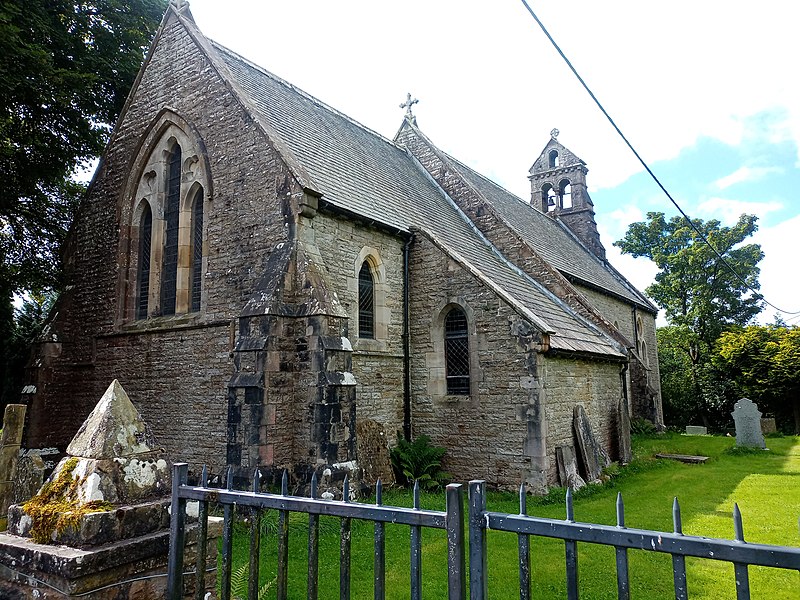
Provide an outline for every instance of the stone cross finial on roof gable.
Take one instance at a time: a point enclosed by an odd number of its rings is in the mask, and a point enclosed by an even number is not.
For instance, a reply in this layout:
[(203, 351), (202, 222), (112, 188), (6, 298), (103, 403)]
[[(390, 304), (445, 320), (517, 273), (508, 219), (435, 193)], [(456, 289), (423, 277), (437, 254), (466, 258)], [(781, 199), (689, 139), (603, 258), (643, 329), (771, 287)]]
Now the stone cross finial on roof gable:
[(550, 133), (552, 139), (555, 140), (556, 140), (560, 132), (557, 128), (553, 128)]
[(412, 112), (412, 106), (420, 101), (417, 99), (412, 99), (412, 95), (409, 93), (407, 93), (407, 97), (405, 102), (398, 106), (401, 108), (405, 108), (406, 110), (405, 118), (415, 123), (415, 118)]

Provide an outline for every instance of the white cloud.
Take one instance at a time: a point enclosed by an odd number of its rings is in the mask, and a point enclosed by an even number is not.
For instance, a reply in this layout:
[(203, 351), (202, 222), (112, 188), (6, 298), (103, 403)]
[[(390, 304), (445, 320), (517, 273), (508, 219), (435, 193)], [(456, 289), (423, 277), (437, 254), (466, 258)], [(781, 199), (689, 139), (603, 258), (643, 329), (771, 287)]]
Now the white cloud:
[(785, 207), (782, 203), (775, 201), (760, 202), (735, 200), (718, 197), (712, 197), (699, 204), (696, 211), (701, 215), (711, 218), (717, 219), (725, 225), (730, 225), (735, 224), (743, 213), (756, 215), (761, 221), (767, 214), (778, 211)]
[(629, 224), (639, 221), (643, 221), (645, 218), (644, 214), (638, 206), (632, 204), (628, 204), (606, 213), (598, 213), (596, 216), (599, 231), (604, 244), (610, 244), (624, 236), (628, 228)]
[(739, 183), (751, 182), (759, 180), (772, 173), (780, 173), (784, 170), (778, 167), (751, 167), (743, 166), (732, 173), (715, 181), (713, 185), (720, 189), (725, 189)]
[[(753, 242), (760, 244), (765, 255), (761, 263), (761, 292), (768, 301), (784, 311), (800, 311), (800, 280), (796, 277), (797, 237), (800, 230), (800, 215), (774, 226), (761, 229), (752, 238)], [(763, 323), (771, 322), (776, 311), (768, 305), (758, 320)]]

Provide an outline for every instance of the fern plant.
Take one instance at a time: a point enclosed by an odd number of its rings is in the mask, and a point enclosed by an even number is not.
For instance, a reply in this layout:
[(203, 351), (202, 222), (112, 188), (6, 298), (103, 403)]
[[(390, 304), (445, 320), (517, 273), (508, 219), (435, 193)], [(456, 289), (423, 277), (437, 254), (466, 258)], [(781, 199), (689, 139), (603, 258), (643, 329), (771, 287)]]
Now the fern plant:
[(442, 460), (446, 452), (445, 448), (432, 445), (429, 435), (421, 435), (412, 441), (405, 440), (398, 431), (398, 443), (390, 452), (392, 464), (396, 472), (404, 478), (408, 484), (419, 481), (420, 487), (427, 490), (432, 490), (440, 488), (450, 479), (450, 475), (442, 470)]
[[(247, 564), (243, 564), (231, 573), (231, 593), (233, 600), (246, 600), (248, 596), (249, 568)], [(258, 593), (258, 600), (266, 600), (272, 587), (277, 579), (273, 579), (260, 587)]]

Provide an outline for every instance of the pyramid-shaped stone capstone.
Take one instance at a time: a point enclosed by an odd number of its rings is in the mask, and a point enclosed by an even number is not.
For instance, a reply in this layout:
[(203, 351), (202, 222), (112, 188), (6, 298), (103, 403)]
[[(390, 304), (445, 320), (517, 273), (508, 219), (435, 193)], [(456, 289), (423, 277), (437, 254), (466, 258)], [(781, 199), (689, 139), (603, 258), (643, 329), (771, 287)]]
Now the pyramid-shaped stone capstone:
[(82, 425), (66, 449), (68, 455), (82, 458), (103, 459), (122, 458), (154, 451), (154, 441), (143, 420), (116, 378), (108, 388), (98, 403)]

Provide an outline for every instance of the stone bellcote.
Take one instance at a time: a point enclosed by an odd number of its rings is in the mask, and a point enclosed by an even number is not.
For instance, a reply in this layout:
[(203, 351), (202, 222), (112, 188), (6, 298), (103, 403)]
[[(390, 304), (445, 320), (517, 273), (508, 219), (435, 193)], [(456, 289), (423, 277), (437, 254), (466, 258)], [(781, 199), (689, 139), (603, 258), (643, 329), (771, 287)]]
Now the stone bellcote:
[(551, 133), (551, 138), (529, 170), (528, 178), (531, 183), (531, 205), (546, 214), (561, 221), (598, 257), (605, 260), (605, 250), (599, 238), (593, 205), (586, 186), (586, 175), (588, 171), (585, 163), (557, 140), (558, 130), (554, 129)]

